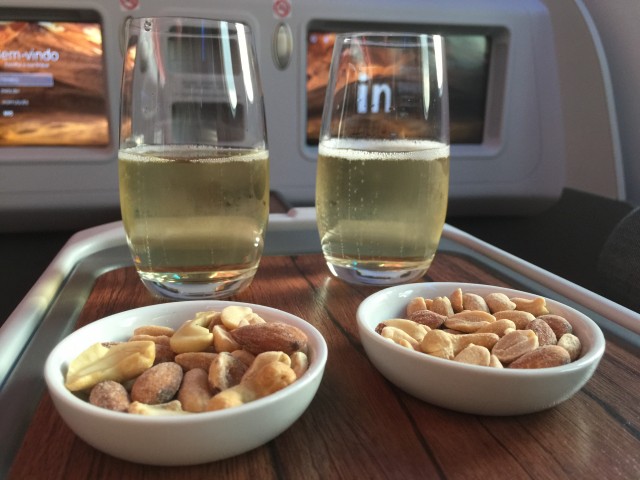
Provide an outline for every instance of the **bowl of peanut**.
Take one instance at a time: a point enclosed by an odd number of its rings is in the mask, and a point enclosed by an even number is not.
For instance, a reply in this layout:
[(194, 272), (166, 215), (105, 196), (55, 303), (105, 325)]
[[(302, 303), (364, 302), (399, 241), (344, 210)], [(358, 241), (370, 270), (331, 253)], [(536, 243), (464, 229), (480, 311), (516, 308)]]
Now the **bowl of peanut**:
[(366, 298), (357, 309), (357, 321), (361, 341), (370, 360), (385, 378), (406, 392), (428, 403), (464, 413), (500, 416), (527, 414), (551, 408), (570, 398), (584, 386), (597, 368), (605, 349), (604, 336), (596, 323), (580, 312), (559, 302), (526, 292), (488, 285), (434, 282), (401, 285), (381, 290)]
[(211, 462), (244, 453), (268, 442), (289, 428), (305, 411), (317, 392), (327, 360), (327, 345), (321, 334), (309, 323), (289, 313), (259, 305), (222, 301), (188, 301), (148, 306), (112, 315), (80, 328), (61, 341), (51, 352), (45, 364), (44, 377), (54, 404), (62, 418), (79, 437), (100, 451), (125, 460), (152, 465), (190, 465)]

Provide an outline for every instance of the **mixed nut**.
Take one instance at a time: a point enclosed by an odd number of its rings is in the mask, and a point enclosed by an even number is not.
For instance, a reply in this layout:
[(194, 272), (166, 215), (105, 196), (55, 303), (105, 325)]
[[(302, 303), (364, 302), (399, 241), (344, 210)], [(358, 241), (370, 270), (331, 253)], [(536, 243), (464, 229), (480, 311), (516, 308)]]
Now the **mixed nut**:
[(70, 391), (88, 395), (88, 401), (97, 406), (117, 411), (149, 415), (183, 414), (218, 410), (244, 404), (278, 391), (296, 381), (308, 368), (307, 346), (308, 342), (306, 334), (295, 326), (283, 323), (268, 323), (248, 307), (233, 305), (219, 311), (200, 312), (176, 329), (164, 326), (149, 325), (136, 328), (128, 341), (96, 343), (85, 350), (70, 363), (66, 374), (65, 385)]
[(502, 293), (493, 293), (483, 296), (456, 288), (451, 295), (432, 298), (416, 297), (410, 300), (406, 308), (406, 318), (389, 319), (377, 325), (376, 330), (383, 337), (404, 347), (427, 354), (464, 363), (499, 368), (505, 367), (527, 369), (553, 367), (567, 364), (579, 357), (582, 348), (579, 338), (573, 334), (572, 324), (563, 317), (549, 312), (544, 297), (526, 298), (510, 298)]

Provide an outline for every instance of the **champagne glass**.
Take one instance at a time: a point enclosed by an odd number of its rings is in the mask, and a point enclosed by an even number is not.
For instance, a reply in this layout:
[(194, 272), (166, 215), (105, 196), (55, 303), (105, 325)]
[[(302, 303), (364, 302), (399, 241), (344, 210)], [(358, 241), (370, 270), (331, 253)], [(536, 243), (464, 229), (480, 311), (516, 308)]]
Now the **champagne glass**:
[(269, 207), (269, 162), (262, 91), (256, 61), (254, 42), (249, 26), (238, 22), (191, 18), (160, 17), (132, 19), (128, 25), (122, 84), (119, 171), (121, 212), (128, 243), (136, 269), (147, 288), (156, 295), (174, 299), (224, 298), (239, 292), (251, 283), (261, 258)]
[(318, 226), (323, 253), (330, 271), (337, 277), (354, 284), (390, 285), (416, 280), (427, 271), (435, 255), (445, 221), (449, 183), (449, 139), (448, 100), (443, 37), (436, 35), (397, 33), (362, 33), (338, 35), (334, 48), (320, 136), (316, 188), (316, 203)]

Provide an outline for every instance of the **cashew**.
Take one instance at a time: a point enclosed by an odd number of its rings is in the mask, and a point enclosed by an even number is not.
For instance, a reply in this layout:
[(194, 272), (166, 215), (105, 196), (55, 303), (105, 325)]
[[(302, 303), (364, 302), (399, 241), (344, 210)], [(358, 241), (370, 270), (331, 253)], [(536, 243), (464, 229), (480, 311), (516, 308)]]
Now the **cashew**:
[(177, 399), (163, 404), (149, 405), (135, 401), (130, 404), (128, 411), (128, 413), (152, 416), (157, 416), (180, 415), (187, 414), (190, 412), (185, 412)]
[(91, 388), (98, 383), (105, 380), (111, 380), (122, 382), (137, 376), (152, 366), (155, 358), (155, 344), (150, 341), (126, 342), (113, 345), (109, 349), (98, 342), (84, 351), (69, 364), (65, 382), (65, 386), (71, 391), (78, 391)]
[(250, 307), (240, 306), (228, 306), (221, 311), (221, 318), (222, 324), (229, 330), (233, 330), (241, 326), (249, 324), (248, 318), (254, 314)]
[(267, 352), (264, 352), (256, 356), (254, 360), (245, 373), (241, 381), (247, 382), (251, 380), (251, 378), (259, 374), (260, 370), (266, 365), (273, 362), (277, 362), (282, 363), (288, 366), (291, 366), (292, 361), (288, 354), (278, 351), (271, 351)]
[(200, 316), (192, 320), (187, 321), (179, 327), (170, 339), (170, 347), (177, 353), (194, 352), (203, 351), (212, 345), (213, 337), (213, 333), (208, 330), (203, 324), (208, 325), (210, 319), (204, 316)]
[(206, 371), (200, 368), (195, 368), (185, 372), (182, 383), (178, 392), (177, 399), (181, 403), (183, 410), (196, 413), (206, 411), (208, 402), (212, 395), (209, 386), (208, 375)]
[(213, 361), (210, 366), (208, 373), (209, 384), (212, 389), (223, 390), (227, 389), (238, 384), (248, 368), (243, 362), (239, 360), (230, 353), (226, 352), (220, 352)]
[(266, 364), (256, 374), (248, 379), (243, 379), (240, 384), (225, 390), (213, 396), (209, 401), (206, 409), (210, 411), (223, 409), (241, 405), (266, 396), (284, 388), (292, 383), (296, 380), (296, 375), (294, 371), (290, 366), (278, 361), (274, 361)]

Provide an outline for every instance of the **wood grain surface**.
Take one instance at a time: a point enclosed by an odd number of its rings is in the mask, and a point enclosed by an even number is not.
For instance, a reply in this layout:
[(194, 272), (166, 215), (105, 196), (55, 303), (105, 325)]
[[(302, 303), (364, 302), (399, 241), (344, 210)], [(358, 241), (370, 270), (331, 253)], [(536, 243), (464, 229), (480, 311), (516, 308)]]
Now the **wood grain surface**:
[[(284, 310), (308, 320), (324, 335), (329, 347), (329, 357), (322, 383), (309, 408), (294, 425), (271, 442), (245, 454), (222, 461), (190, 467), (156, 467), (130, 463), (102, 454), (75, 436), (58, 416), (48, 394), (44, 394), (10, 472), (10, 479), (84, 479), (93, 478), (154, 479), (250, 478), (255, 479), (417, 479), (640, 479), (640, 358), (608, 338), (606, 353), (592, 380), (575, 396), (552, 410), (516, 417), (492, 417), (463, 414), (433, 406), (409, 396), (385, 380), (369, 362), (359, 340), (355, 318), (358, 303), (378, 288), (352, 286), (331, 277), (320, 255), (264, 257), (252, 286), (232, 300), (261, 304)], [(132, 267), (117, 269), (100, 276), (79, 318), (78, 327), (110, 314), (160, 302), (145, 290)], [(457, 281), (518, 287), (468, 258), (440, 252), (424, 280), (429, 281)], [(166, 431), (167, 441), (171, 441), (171, 431)]]

